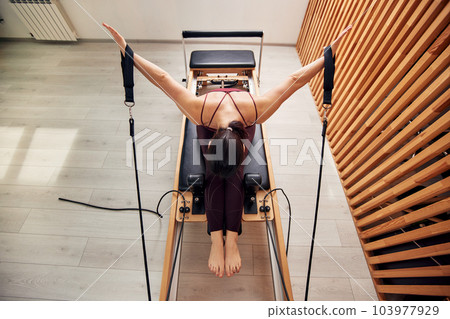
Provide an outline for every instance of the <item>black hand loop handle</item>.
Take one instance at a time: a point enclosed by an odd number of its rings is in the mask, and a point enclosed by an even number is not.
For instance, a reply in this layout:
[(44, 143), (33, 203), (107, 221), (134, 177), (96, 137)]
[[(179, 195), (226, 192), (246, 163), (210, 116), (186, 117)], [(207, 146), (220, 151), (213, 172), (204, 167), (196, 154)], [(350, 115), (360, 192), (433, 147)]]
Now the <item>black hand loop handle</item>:
[[(323, 105), (324, 109), (330, 109), (332, 105), (332, 92), (334, 85), (335, 59), (333, 56), (331, 46), (327, 46), (324, 50), (324, 84)], [(329, 105), (327, 107), (324, 105)]]
[(125, 56), (121, 54), (121, 63), (123, 79), (123, 84), (125, 91), (125, 100), (124, 102), (127, 107), (131, 107), (134, 106), (134, 94), (133, 90), (134, 86), (134, 53), (132, 49), (127, 45), (125, 49)]

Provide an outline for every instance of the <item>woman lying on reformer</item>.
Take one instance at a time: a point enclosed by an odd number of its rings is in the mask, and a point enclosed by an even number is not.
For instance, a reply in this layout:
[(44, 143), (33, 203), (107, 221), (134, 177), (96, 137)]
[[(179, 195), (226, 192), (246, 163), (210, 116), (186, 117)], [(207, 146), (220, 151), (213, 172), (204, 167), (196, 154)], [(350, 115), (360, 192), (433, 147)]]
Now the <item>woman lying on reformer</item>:
[[(223, 277), (224, 273), (229, 276), (239, 272), (241, 267), (241, 260), (237, 244), (244, 203), (243, 168), (241, 164), (248, 153), (242, 140), (248, 139), (251, 143), (255, 132), (255, 124), (263, 123), (274, 114), (285, 100), (311, 80), (324, 66), (324, 56), (293, 73), (285, 80), (262, 96), (254, 96), (247, 92), (234, 89), (223, 89), (215, 90), (201, 96), (196, 96), (175, 80), (166, 72), (157, 66), (138, 55), (134, 53), (134, 63), (136, 68), (152, 83), (163, 91), (168, 97), (172, 99), (183, 114), (193, 123), (197, 124), (197, 134), (199, 139), (210, 139), (210, 144), (202, 146), (203, 155), (216, 153), (218, 147), (222, 148), (222, 160), (205, 160), (206, 164), (205, 189), (205, 208), (211, 234), (211, 249), (208, 263), (209, 269), (219, 277)], [(103, 26), (109, 30), (124, 56), (127, 44), (124, 38), (112, 27), (104, 23)], [(351, 29), (350, 25), (340, 33), (330, 46), (334, 55), (343, 36)], [(225, 222), (226, 238), (224, 243), (223, 234), (223, 226)]]

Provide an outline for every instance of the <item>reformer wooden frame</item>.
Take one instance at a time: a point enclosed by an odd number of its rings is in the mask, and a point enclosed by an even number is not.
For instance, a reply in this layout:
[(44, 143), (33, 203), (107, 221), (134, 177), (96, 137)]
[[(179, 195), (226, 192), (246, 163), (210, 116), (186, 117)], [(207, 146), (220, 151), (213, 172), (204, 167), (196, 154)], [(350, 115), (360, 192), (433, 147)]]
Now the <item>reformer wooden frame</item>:
[[(176, 245), (176, 240), (179, 233), (179, 229), (182, 219), (182, 215), (178, 210), (183, 204), (183, 198), (174, 192), (172, 198), (172, 202), (169, 220), (169, 224), (161, 284), (160, 295), (160, 300), (166, 300), (166, 296), (169, 289), (170, 276), (174, 260), (174, 256)], [(285, 283), (289, 300), (293, 300), (293, 295), (287, 258), (279, 207), (276, 193), (275, 192), (267, 197), (268, 201), (267, 205), (271, 207), (268, 217), (276, 245), (276, 251), (278, 255), (281, 269)], [(217, 74), (238, 74), (227, 77), (226, 80), (249, 81), (254, 89), (253, 94), (259, 95), (258, 79), (254, 68), (243, 69), (241, 68), (224, 68), (222, 69), (191, 69), (189, 72), (188, 85), (188, 89), (195, 93), (197, 81), (209, 81), (218, 79)], [(186, 120), (186, 116), (183, 116), (180, 134), (179, 146), (177, 160), (174, 182), (174, 189), (178, 189), (183, 146)], [(276, 188), (269, 148), (266, 132), (263, 124), (261, 124), (262, 137), (264, 141), (264, 147), (268, 172), (270, 189)], [(253, 215), (243, 214), (242, 222), (265, 222), (264, 213), (259, 212), (258, 208), (258, 213)], [(185, 222), (206, 222), (206, 215), (194, 215), (188, 212), (185, 216)], [(274, 277), (274, 285), (275, 297), (281, 300), (287, 300), (280, 283), (276, 285)], [(258, 207), (262, 205), (262, 200), (268, 191), (263, 190), (259, 190), (256, 195), (256, 199), (259, 204)], [(192, 202), (192, 192), (186, 191), (184, 195), (189, 206)], [(273, 276), (278, 276), (278, 269), (275, 262), (272, 259), (272, 272)], [(269, 242), (270, 254), (273, 259), (273, 252)], [(175, 262), (175, 267), (180, 267), (179, 262)], [(175, 280), (172, 286), (177, 284)]]
[[(379, 299), (386, 300), (402, 298), (407, 299), (434, 296), (435, 300), (449, 299), (450, 285), (444, 283), (450, 275), (450, 265), (437, 261), (440, 257), (450, 254), (450, 243), (443, 236), (450, 232), (450, 223), (448, 219), (450, 182), (448, 175), (450, 163), (447, 153), (450, 146), (449, 84), (450, 40), (450, 3), (446, 1), (420, 0), (401, 1), (373, 0), (369, 1), (310, 0), (297, 42), (297, 51), (303, 66), (322, 55), (322, 48), (330, 43), (341, 30), (361, 16), (366, 9), (371, 9), (354, 25), (353, 29), (341, 43), (336, 59), (335, 88), (333, 94), (333, 107), (327, 114), (329, 124), (327, 136), (367, 262)], [(323, 72), (310, 81), (310, 87), (320, 115), (324, 114), (321, 103)], [(435, 265), (419, 267), (407, 263), (424, 259), (435, 260)], [(402, 250), (400, 245), (409, 243), (415, 245), (412, 249)], [(409, 284), (397, 283), (394, 278), (409, 280)], [(417, 243), (424, 239), (430, 242), (426, 245)], [(422, 282), (416, 283), (410, 278), (420, 278)], [(389, 253), (386, 248), (398, 250)], [(393, 263), (402, 263), (397, 269)]]

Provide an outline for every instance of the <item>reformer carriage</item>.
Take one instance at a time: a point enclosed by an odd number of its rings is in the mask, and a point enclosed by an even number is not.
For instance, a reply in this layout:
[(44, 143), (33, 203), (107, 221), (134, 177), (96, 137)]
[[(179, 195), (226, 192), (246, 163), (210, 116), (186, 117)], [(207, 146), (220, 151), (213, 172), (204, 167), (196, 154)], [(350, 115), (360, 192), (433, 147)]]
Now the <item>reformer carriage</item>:
[[(205, 165), (197, 137), (196, 126), (183, 115), (174, 182), (174, 189), (181, 192), (173, 194), (160, 294), (160, 300), (177, 300), (177, 285), (180, 263), (183, 223), (205, 223), (205, 232), (208, 228), (204, 205), (204, 187)], [(275, 192), (266, 197), (269, 191), (276, 188), (275, 184), (266, 132), (263, 124), (256, 124), (256, 131), (248, 156), (244, 162), (244, 183), (245, 195), (242, 219), (243, 224), (242, 228), (245, 232), (245, 223), (267, 222), (267, 234), (274, 289), (274, 300), (293, 300), (293, 298), (277, 196)], [(185, 50), (184, 49), (187, 87), (193, 94), (201, 95), (215, 89), (231, 86), (249, 92), (254, 95), (259, 95), (259, 82), (263, 41), (263, 31), (183, 31), (183, 47), (185, 48), (185, 39), (194, 38), (252, 37), (261, 38), (258, 73), (256, 73), (256, 61), (252, 50), (201, 50), (191, 52), (188, 70)]]

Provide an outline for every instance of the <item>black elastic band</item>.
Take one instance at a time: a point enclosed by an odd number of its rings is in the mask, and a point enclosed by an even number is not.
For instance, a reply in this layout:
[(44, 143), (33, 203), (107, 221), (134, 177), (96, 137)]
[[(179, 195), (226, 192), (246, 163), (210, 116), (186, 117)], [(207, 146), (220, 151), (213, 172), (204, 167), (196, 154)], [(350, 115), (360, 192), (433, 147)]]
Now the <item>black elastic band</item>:
[(325, 67), (324, 70), (324, 85), (323, 104), (330, 105), (331, 105), (332, 95), (334, 77), (335, 65), (335, 59), (332, 54), (332, 50), (330, 45), (324, 49), (324, 63)]
[(134, 95), (133, 91), (134, 83), (134, 53), (132, 49), (127, 45), (125, 49), (125, 56), (121, 55), (121, 63), (123, 79), (123, 85), (125, 89), (125, 102), (134, 103)]
[(310, 278), (311, 277), (312, 263), (315, 240), (317, 226), (318, 216), (318, 212), (320, 196), (322, 177), (323, 170), (324, 152), (324, 148), (326, 139), (327, 121), (326, 116), (323, 121), (322, 139), (321, 156), (319, 169), (319, 173), (316, 199), (314, 219), (312, 236), (311, 239), (310, 251), (307, 275), (305, 294), (305, 301), (308, 301), (308, 297)]

